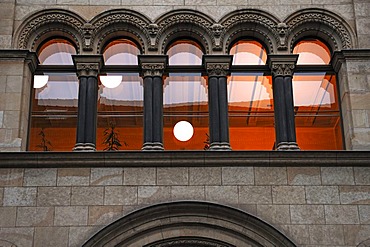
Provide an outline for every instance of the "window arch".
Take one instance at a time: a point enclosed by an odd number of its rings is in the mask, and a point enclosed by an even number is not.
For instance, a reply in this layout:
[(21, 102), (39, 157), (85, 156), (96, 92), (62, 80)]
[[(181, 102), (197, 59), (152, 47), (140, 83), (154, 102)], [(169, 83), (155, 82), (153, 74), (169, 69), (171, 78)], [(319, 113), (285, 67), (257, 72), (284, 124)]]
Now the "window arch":
[[(293, 75), (293, 90), (296, 130), (298, 144), (302, 150), (334, 150), (343, 149), (341, 118), (336, 76), (332, 71), (330, 64), (331, 54), (328, 46), (318, 39), (314, 38), (307, 38), (297, 42), (292, 52), (299, 55), (297, 65), (298, 72)], [(299, 72), (299, 66), (304, 69)]]
[[(235, 150), (273, 150), (275, 137), (274, 130), (274, 115), (272, 87), (272, 77), (265, 73), (265, 66), (267, 58), (266, 50), (260, 42), (250, 39), (241, 39), (233, 44), (230, 50), (230, 55), (233, 55), (233, 63), (234, 67), (239, 66), (238, 70), (234, 70), (228, 78), (228, 99), (230, 142), (231, 147)], [(254, 72), (240, 72), (242, 71), (253, 71)], [(249, 67), (254, 66), (252, 70)]]
[[(97, 150), (139, 150), (142, 148), (143, 138), (143, 85), (142, 79), (139, 75), (137, 67), (133, 68), (131, 67), (138, 64), (138, 56), (140, 53), (140, 47), (134, 42), (125, 38), (118, 38), (107, 44), (103, 51), (103, 55), (105, 62), (105, 66), (109, 72), (102, 73), (99, 77), (97, 135), (96, 146)], [(120, 67), (110, 70), (111, 65)], [(114, 145), (113, 140), (119, 141)]]
[[(77, 117), (78, 97), (78, 79), (75, 73), (61, 72), (57, 72), (61, 66), (73, 66), (72, 55), (76, 54), (75, 46), (71, 42), (66, 39), (58, 37), (45, 42), (37, 49), (40, 62), (40, 66), (39, 73), (34, 76), (32, 92), (30, 133), (28, 149), (32, 151), (71, 151), (75, 143)], [(50, 66), (52, 70), (45, 70), (43, 66)]]
[[(168, 77), (165, 78), (164, 85), (163, 104), (164, 108), (163, 112), (164, 120), (164, 147), (168, 150), (202, 150), (207, 141), (208, 131), (208, 93), (206, 79), (202, 76), (200, 72), (186, 70), (186, 66), (198, 66), (201, 68), (203, 52), (201, 46), (194, 41), (187, 39), (182, 39), (174, 42), (170, 45), (167, 51), (169, 58), (169, 71), (172, 65), (183, 65), (184, 70), (177, 68), (174, 73), (169, 73)], [(181, 121), (188, 121), (192, 126), (194, 131), (189, 140), (183, 141), (178, 140), (173, 132), (175, 124)]]

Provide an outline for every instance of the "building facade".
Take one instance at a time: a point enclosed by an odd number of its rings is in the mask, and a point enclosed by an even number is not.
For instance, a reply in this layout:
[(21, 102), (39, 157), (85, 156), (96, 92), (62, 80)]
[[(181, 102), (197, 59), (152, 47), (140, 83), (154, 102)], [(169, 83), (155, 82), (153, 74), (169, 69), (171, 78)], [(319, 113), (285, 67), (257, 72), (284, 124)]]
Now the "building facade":
[[(0, 246), (205, 246), (370, 246), (370, 20), (369, 16), (370, 4), (367, 0), (317, 1), (313, 0), (283, 1), (174, 0), (170, 1), (142, 0), (135, 2), (120, 0), (105, 1), (101, 0), (38, 0), (30, 1), (0, 0), (1, 7), (0, 46), (0, 203)], [(191, 138), (182, 140), (175, 132), (174, 125), (182, 120), (191, 125)]]

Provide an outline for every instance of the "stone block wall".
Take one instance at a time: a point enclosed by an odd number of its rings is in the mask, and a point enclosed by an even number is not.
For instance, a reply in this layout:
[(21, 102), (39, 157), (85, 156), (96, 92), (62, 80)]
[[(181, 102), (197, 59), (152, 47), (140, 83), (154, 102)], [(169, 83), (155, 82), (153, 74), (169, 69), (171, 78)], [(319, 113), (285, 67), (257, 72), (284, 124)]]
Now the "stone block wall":
[(95, 233), (111, 223), (135, 210), (155, 204), (183, 200), (208, 201), (238, 208), (265, 221), (284, 233), (299, 246), (356, 246), (370, 237), (370, 167), (219, 167), (206, 167), (87, 168), (0, 169), (0, 241), (8, 241), (19, 247), (44, 246), (63, 247), (68, 246), (79, 247)]

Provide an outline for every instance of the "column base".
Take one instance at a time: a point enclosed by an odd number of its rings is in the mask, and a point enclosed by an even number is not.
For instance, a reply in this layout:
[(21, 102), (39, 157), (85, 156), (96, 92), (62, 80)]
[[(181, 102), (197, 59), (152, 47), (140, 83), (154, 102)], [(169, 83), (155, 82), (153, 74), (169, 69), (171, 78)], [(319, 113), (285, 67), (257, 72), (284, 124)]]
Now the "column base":
[(95, 144), (89, 143), (76, 143), (73, 149), (73, 151), (91, 152), (97, 151), (96, 150)]
[(214, 142), (210, 144), (210, 146), (209, 150), (212, 151), (231, 151), (231, 148), (229, 143), (225, 142), (217, 143), (219, 142)]
[(155, 143), (147, 142), (149, 143), (144, 143), (142, 149), (142, 151), (163, 151), (163, 149), (164, 151), (163, 144), (158, 142), (153, 142)]
[(297, 143), (293, 142), (282, 142), (277, 145), (276, 150), (281, 151), (300, 151), (300, 149)]

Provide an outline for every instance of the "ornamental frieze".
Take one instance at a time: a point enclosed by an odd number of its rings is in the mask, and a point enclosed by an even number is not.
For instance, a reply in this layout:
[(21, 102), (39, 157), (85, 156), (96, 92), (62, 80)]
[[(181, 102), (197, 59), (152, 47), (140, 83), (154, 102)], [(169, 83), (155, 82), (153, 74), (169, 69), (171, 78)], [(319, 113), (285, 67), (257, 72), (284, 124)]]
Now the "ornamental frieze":
[(153, 76), (151, 77), (157, 76), (161, 77), (163, 74), (165, 68), (165, 64), (161, 63), (142, 63), (141, 66), (142, 72), (142, 74), (144, 77), (149, 76)]
[(208, 63), (206, 64), (206, 68), (208, 75), (208, 76), (212, 77), (213, 76), (227, 76), (229, 73), (230, 64), (228, 63)]

